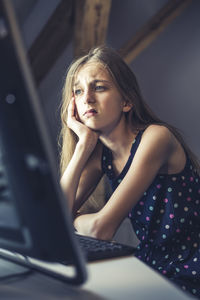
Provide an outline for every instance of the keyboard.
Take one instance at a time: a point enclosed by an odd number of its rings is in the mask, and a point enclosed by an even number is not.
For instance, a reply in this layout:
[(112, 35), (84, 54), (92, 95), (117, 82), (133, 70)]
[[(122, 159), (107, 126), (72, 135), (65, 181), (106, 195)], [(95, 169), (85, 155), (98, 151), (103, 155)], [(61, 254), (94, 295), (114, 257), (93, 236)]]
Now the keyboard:
[(124, 256), (133, 255), (136, 249), (136, 248), (122, 244), (112, 241), (106, 241), (97, 239), (90, 237), (77, 234), (76, 233), (77, 238), (86, 260), (88, 261), (92, 261), (111, 258)]

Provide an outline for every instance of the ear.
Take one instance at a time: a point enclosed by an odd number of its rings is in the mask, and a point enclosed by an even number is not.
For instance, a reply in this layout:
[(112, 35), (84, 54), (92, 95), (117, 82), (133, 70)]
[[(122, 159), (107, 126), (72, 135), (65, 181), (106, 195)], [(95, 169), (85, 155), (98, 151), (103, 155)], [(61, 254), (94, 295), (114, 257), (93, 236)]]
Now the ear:
[(132, 104), (127, 102), (128, 101), (124, 101), (123, 106), (123, 112), (128, 112), (132, 109), (133, 105)]

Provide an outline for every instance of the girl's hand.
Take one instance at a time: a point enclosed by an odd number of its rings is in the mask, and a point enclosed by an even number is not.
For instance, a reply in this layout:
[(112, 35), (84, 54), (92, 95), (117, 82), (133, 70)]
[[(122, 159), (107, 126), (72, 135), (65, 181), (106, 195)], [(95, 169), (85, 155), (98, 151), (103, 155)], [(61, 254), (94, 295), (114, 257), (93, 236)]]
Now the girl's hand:
[(85, 214), (77, 216), (74, 221), (74, 226), (78, 233), (89, 236), (95, 237), (94, 226), (96, 215), (96, 213), (91, 213), (93, 214)]
[(74, 226), (78, 233), (84, 235), (85, 235), (99, 239), (107, 240), (111, 240), (115, 232), (112, 230), (112, 226), (106, 226), (106, 229), (105, 226), (104, 221), (100, 213), (96, 211), (96, 213), (85, 214), (77, 216), (74, 221)]
[(67, 124), (70, 129), (78, 136), (80, 142), (84, 143), (84, 145), (88, 147), (93, 151), (97, 143), (99, 137), (99, 133), (92, 130), (82, 123), (80, 120), (76, 110), (75, 97), (73, 96), (69, 104), (68, 111), (68, 115)]

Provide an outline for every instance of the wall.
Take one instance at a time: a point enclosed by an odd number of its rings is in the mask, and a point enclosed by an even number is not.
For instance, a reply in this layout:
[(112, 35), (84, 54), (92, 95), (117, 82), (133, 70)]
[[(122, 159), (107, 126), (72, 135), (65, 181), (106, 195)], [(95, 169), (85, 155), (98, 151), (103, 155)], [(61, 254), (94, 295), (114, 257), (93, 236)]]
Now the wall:
[[(174, 125), (182, 131), (188, 143), (200, 158), (200, 145), (199, 141), (200, 131), (200, 120), (199, 116), (200, 110), (200, 92), (199, 88), (200, 84), (200, 1), (194, 0), (191, 5), (186, 8), (180, 16), (175, 19), (155, 41), (132, 62), (131, 66), (135, 73), (139, 81), (145, 100), (160, 117), (166, 121)], [(111, 15), (112, 19), (112, 24), (110, 25), (109, 38), (110, 44), (117, 48), (122, 46), (126, 30), (134, 32), (139, 22), (141, 27), (145, 21), (152, 15), (156, 8), (160, 8), (160, 4), (168, 1), (126, 1), (126, 9), (120, 5), (120, 0), (114, 2), (118, 9), (112, 11)], [(119, 30), (122, 23), (124, 25), (123, 30)], [(138, 17), (138, 13), (142, 15), (142, 19)]]
[[(200, 89), (199, 91), (200, 82), (200, 0), (193, 0), (192, 4), (166, 28), (164, 32), (146, 49), (130, 64), (137, 77), (145, 99), (159, 117), (179, 128), (183, 133), (187, 142), (200, 158), (199, 136), (200, 118), (199, 119), (200, 105)], [(118, 49), (165, 4), (168, 0), (113, 0), (107, 38), (107, 44), (114, 48)], [(50, 130), (55, 147), (57, 150), (57, 138), (59, 130), (59, 108), (63, 83), (67, 68), (73, 57), (73, 47), (71, 43), (65, 50), (38, 89), (50, 128)], [(40, 27), (45, 21), (59, 2), (59, 0), (51, 0), (42, 21), (38, 19), (39, 13), (45, 10), (44, 1), (37, 1), (35, 6), (23, 27), (23, 33), (26, 46), (30, 46)], [(131, 244), (137, 243), (129, 223), (125, 223), (117, 232), (116, 237), (119, 241)], [(38, 23), (36, 27), (32, 26), (34, 22)]]
[[(163, 119), (178, 127), (183, 133), (187, 141), (200, 158), (199, 136), (200, 118), (199, 119), (200, 105), (200, 89), (199, 91), (200, 82), (200, 1), (193, 0), (192, 4), (189, 5), (181, 15), (174, 20), (156, 40), (130, 64), (137, 77), (145, 99), (155, 112)], [(117, 49), (127, 40), (151, 17), (168, 1), (154, 0), (149, 1), (145, 0), (127, 0), (122, 4), (121, 0), (113, 0), (111, 15), (108, 31), (107, 43), (111, 46)], [(48, 119), (51, 125), (51, 129), (54, 140), (58, 130), (58, 117), (57, 108), (60, 101), (62, 85), (65, 72), (72, 58), (72, 44), (64, 52), (41, 85), (39, 90)]]

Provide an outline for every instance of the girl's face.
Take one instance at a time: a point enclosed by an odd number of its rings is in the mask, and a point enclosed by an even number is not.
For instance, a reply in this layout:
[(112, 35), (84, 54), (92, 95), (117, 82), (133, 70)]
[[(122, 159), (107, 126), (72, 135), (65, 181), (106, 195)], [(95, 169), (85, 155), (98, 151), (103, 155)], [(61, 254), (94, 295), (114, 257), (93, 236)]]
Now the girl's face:
[(128, 104), (126, 104), (114, 83), (109, 73), (105, 67), (100, 63), (93, 62), (89, 62), (80, 69), (77, 74), (75, 80), (73, 89), (78, 117), (79, 117), (80, 121), (90, 128), (94, 130), (106, 133), (112, 131), (117, 125), (121, 119), (125, 112), (129, 111), (132, 107)]

